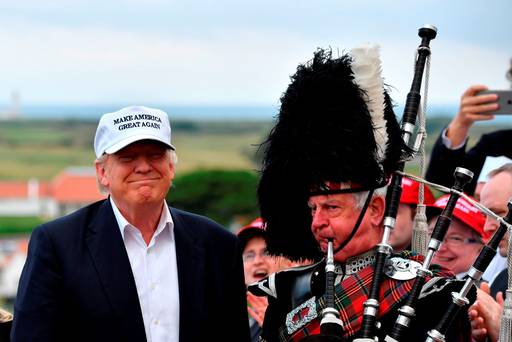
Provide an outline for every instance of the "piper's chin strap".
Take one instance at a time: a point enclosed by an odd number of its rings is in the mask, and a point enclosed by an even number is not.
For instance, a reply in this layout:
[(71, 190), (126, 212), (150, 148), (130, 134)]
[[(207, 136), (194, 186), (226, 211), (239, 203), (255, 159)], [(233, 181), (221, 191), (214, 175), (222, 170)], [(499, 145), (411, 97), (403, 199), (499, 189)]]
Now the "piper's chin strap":
[(353, 237), (357, 232), (368, 207), (372, 197), (375, 189), (369, 189), (367, 197), (356, 222), (355, 225), (350, 234), (334, 251), (334, 255), (346, 246)]

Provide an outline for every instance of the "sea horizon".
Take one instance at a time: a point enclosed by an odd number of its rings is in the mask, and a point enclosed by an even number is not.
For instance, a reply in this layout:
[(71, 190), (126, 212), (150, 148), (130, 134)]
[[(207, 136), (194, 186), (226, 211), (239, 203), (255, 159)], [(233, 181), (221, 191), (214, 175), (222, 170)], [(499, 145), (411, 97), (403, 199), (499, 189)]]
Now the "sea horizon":
[[(171, 120), (208, 120), (215, 121), (230, 120), (243, 121), (247, 120), (252, 121), (270, 121), (274, 119), (278, 113), (279, 109), (278, 105), (202, 105), (179, 105), (165, 104), (161, 105), (149, 104), (148, 107), (158, 108), (167, 112)], [(42, 105), (24, 105), (19, 108), (17, 115), (13, 116), (7, 105), (3, 106), (0, 105), (0, 118), (33, 119), (70, 119), (97, 120), (104, 113), (115, 111), (123, 107), (122, 105), (108, 105), (104, 104), (96, 105), (89, 104), (83, 105), (74, 104), (68, 105), (57, 105), (46, 104)], [(456, 104), (430, 104), (427, 110), (427, 121), (429, 117), (453, 117), (456, 113), (458, 109), (458, 103)], [(493, 120), (485, 122), (490, 124), (511, 123), (512, 116), (506, 115), (502, 115)], [(403, 112), (403, 106), (398, 105), (394, 107), (395, 112), (400, 120)]]
[[(184, 120), (188, 119), (195, 120), (224, 120), (228, 119), (237, 120), (271, 120), (278, 111), (278, 107), (270, 105), (189, 105), (147, 104), (146, 106), (160, 109), (166, 112), (171, 119), (175, 119)], [(107, 104), (93, 105), (89, 104), (83, 105), (74, 104), (68, 105), (55, 105), (45, 104), (43, 105), (25, 105), (20, 108), (16, 118), (23, 119), (83, 119), (98, 120), (104, 113), (113, 112), (127, 105), (105, 105)], [(0, 116), (10, 114), (7, 106), (0, 106)]]

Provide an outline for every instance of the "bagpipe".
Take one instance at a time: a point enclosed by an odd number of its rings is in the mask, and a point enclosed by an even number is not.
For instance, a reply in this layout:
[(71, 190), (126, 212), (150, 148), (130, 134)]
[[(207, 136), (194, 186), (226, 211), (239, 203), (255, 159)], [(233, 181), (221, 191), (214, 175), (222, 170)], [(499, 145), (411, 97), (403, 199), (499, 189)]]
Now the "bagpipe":
[[(444, 342), (446, 333), (456, 316), (464, 309), (468, 308), (469, 302), (467, 295), (471, 287), (478, 284), (484, 271), (496, 254), (499, 243), (511, 226), (512, 218), (512, 198), (508, 205), (509, 211), (505, 217), (501, 218), (463, 193), (464, 186), (471, 181), (473, 174), (470, 170), (458, 167), (453, 174), (455, 179), (453, 187), (449, 189), (440, 185), (427, 182), (419, 177), (409, 176), (420, 183), (422, 188), (425, 182), (442, 191), (451, 193), (447, 205), (437, 220), (426, 249), (425, 260), (419, 269), (411, 292), (399, 310), (399, 315), (392, 330), (385, 338), (385, 342), (399, 342), (415, 316), (415, 307), (426, 279), (431, 273), (429, 267), (435, 253), (439, 250), (453, 217), (453, 211), (459, 197), (463, 196), (484, 213), (498, 220), (500, 224), (498, 229), (481, 251), (470, 270), (466, 281), (459, 292), (452, 292), (452, 301), (448, 309), (437, 325), (429, 331), (425, 341), (430, 342)], [(362, 326), (358, 337), (352, 341), (356, 342), (373, 342), (377, 340), (375, 331), (378, 327), (377, 320), (379, 305), (379, 289), (383, 279), (386, 262), (393, 250), (389, 242), (390, 235), (396, 221), (402, 188), (402, 177), (406, 176), (404, 171), (405, 161), (399, 165), (399, 169), (393, 174), (388, 190), (386, 199), (387, 205), (385, 217), (383, 222), (384, 231), (381, 243), (377, 246), (372, 284), (369, 297), (364, 303), (364, 309)], [(408, 146), (416, 128), (416, 119), (420, 109), (422, 81), (426, 64), (430, 55), (429, 42), (437, 36), (437, 29), (432, 26), (426, 26), (419, 29), (419, 35), (422, 40), (417, 52), (414, 76), (409, 94), (408, 93), (401, 126), (403, 140)], [(505, 316), (512, 311), (509, 307), (504, 315), (500, 335), (500, 341), (511, 341), (511, 318)], [(425, 133), (425, 128), (421, 125), (412, 149), (415, 154), (424, 145)], [(333, 321), (327, 319), (328, 315), (332, 315), (333, 308), (324, 309), (324, 317), (321, 324), (326, 324), (325, 334), (332, 330)], [(331, 296), (332, 286), (326, 285), (326, 297)], [(423, 252), (425, 248), (420, 245), (412, 246)], [(419, 211), (421, 216), (423, 210), (420, 199)], [(509, 298), (512, 293), (510, 289), (506, 291)], [(339, 329), (342, 330), (342, 324), (340, 323)]]

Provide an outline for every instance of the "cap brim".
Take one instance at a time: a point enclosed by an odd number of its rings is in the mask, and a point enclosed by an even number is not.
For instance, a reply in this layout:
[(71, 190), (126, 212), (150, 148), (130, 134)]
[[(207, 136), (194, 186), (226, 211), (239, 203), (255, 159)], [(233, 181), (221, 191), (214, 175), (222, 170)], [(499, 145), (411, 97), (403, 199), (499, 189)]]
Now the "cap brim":
[(175, 150), (174, 146), (168, 142), (152, 135), (146, 134), (147, 135), (143, 134), (140, 135), (132, 136), (122, 140), (117, 143), (106, 149), (105, 150), (104, 152), (108, 154), (112, 154), (117, 152), (123, 148), (137, 141), (144, 140), (152, 140), (160, 142), (166, 145), (173, 150)]
[[(479, 224), (474, 221), (469, 219), (468, 217), (459, 215), (454, 210), (453, 214), (452, 219), (456, 219), (466, 226), (470, 229), (474, 231), (478, 234), (483, 238), (486, 238), (486, 233), (482, 230), (481, 232), (477, 226)], [(426, 209), (426, 215), (428, 220), (430, 220), (434, 217), (440, 215), (444, 209), (445, 208), (440, 208), (433, 206), (428, 206)]]
[(247, 228), (243, 228), (238, 232), (237, 236), (240, 242), (240, 245), (243, 251), (245, 248), (249, 240), (256, 237), (261, 237), (265, 238), (266, 233), (263, 229), (255, 227), (245, 227)]
[(437, 207), (430, 205), (432, 206), (426, 206), (426, 212), (427, 220), (431, 220), (434, 216), (440, 215), (442, 213), (443, 209)]

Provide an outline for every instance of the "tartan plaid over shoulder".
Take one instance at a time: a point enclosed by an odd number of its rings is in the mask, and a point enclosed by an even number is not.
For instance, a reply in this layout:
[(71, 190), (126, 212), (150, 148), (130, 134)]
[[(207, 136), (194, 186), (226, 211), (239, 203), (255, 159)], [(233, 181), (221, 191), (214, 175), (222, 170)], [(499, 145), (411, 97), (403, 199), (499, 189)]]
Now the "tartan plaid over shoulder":
[[(373, 270), (373, 266), (369, 266), (353, 274), (335, 286), (335, 305), (340, 313), (340, 318), (343, 322), (344, 332), (344, 337), (353, 337), (360, 329), (362, 322), (364, 308), (363, 303), (368, 297), (371, 285)], [(289, 334), (287, 326), (282, 326), (279, 330), (279, 339), (282, 341), (299, 341), (306, 336), (320, 334), (320, 327), (321, 313), (325, 306), (325, 300), (323, 296), (314, 301), (315, 307), (303, 308), (299, 310), (295, 310), (288, 314), (289, 319), (293, 321), (301, 320), (305, 316), (314, 312), (315, 317), (311, 319), (305, 324)], [(405, 281), (400, 281), (386, 277), (383, 282), (380, 291), (379, 299), (380, 303), (379, 318), (391, 311), (399, 308), (412, 288), (414, 283), (415, 278)], [(441, 268), (437, 265), (432, 266), (433, 277), (453, 278), (453, 274), (447, 270)], [(409, 251), (404, 251), (398, 255), (403, 258), (423, 263), (424, 257)], [(427, 281), (431, 279), (427, 277)]]

